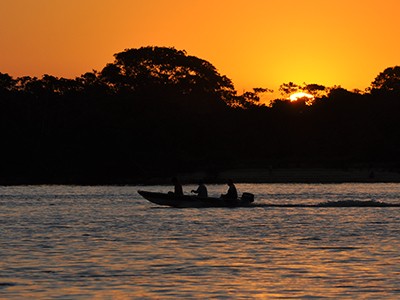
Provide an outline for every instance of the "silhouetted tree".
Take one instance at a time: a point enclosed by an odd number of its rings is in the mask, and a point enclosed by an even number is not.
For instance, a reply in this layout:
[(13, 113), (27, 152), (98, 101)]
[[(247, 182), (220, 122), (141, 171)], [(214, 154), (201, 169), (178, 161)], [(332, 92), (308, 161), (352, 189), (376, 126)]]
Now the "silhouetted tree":
[(400, 66), (394, 66), (396, 67), (391, 67), (387, 68), (382, 72), (378, 75), (372, 83), (370, 88), (373, 92), (374, 91), (378, 90), (384, 92), (395, 92), (400, 93)]
[(300, 86), (292, 82), (288, 82), (290, 83), (284, 83), (280, 85), (279, 90), (281, 92), (282, 96), (288, 97), (292, 94), (296, 92), (300, 89)]
[(9, 74), (5, 73), (0, 73), (0, 91), (11, 91), (14, 87), (16, 82)]
[(150, 93), (156, 94), (161, 97), (171, 91), (175, 96), (190, 95), (199, 95), (203, 97), (212, 97), (223, 101), (228, 104), (235, 103), (236, 92), (230, 79), (225, 76), (220, 75), (214, 66), (205, 60), (192, 56), (187, 55), (185, 51), (177, 50), (173, 48), (159, 47), (144, 47), (137, 49), (128, 49), (122, 52), (115, 54), (115, 59), (114, 63), (108, 64), (101, 72), (101, 78), (113, 88), (117, 93), (121, 92)]
[(305, 92), (309, 93), (310, 94), (316, 98), (320, 98), (325, 95), (326, 89), (326, 87), (322, 85), (316, 84), (310, 84), (304, 83), (304, 85), (301, 89)]
[(253, 91), (248, 91), (243, 93), (243, 94), (236, 97), (235, 104), (231, 101), (231, 106), (235, 107), (248, 108), (261, 105), (260, 104), (260, 95), (264, 93), (273, 93), (273, 90), (266, 88), (253, 88)]

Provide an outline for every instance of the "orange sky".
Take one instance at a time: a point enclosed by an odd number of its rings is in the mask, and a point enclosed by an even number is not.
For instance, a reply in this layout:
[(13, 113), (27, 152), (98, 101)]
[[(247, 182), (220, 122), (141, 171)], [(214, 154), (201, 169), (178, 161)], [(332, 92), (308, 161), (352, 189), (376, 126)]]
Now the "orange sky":
[(348, 89), (368, 87), (378, 73), (390, 66), (400, 65), (400, 0), (394, 0), (244, 0), (91, 0), (0, 0), (0, 71), (16, 77), (24, 75), (39, 76), (46, 74), (73, 78), (93, 69), (100, 70), (109, 62), (113, 62), (113, 54), (128, 48), (147, 46), (170, 46), (186, 50), (189, 54), (208, 60), (223, 74), (231, 78), (239, 91), (256, 87), (265, 87), (277, 90), (280, 84), (291, 81), (300, 84), (304, 82), (321, 84), (329, 86), (340, 85)]

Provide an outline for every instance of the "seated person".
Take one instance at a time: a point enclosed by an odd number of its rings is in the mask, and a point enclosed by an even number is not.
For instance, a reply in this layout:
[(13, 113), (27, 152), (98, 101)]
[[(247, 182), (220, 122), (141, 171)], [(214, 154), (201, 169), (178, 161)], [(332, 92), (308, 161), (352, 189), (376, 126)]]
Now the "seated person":
[(228, 183), (229, 188), (226, 194), (221, 195), (221, 199), (222, 198), (229, 200), (237, 200), (238, 198), (238, 196), (236, 188), (232, 180), (230, 179), (229, 178), (227, 185)]
[(198, 194), (198, 197), (205, 198), (206, 198), (208, 197), (208, 193), (207, 189), (205, 185), (201, 180), (197, 189), (198, 190), (193, 190), (190, 192)]
[(183, 189), (181, 184), (177, 178), (175, 177), (172, 178), (172, 182), (174, 185), (174, 194), (178, 196), (183, 196)]

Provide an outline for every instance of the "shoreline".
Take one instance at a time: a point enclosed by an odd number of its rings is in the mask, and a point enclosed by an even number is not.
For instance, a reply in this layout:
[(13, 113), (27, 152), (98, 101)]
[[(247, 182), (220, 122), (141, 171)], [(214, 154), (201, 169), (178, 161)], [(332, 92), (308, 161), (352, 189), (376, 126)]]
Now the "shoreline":
[[(212, 174), (205, 172), (179, 173), (173, 175), (179, 178), (182, 184), (196, 184), (201, 180), (208, 184), (225, 184), (227, 179), (231, 179), (236, 183), (279, 183), (283, 184), (288, 183), (332, 184), (345, 183), (400, 183), (400, 172), (397, 170), (373, 168), (375, 169), (359, 168), (338, 169), (322, 168), (274, 168), (262, 169), (252, 168), (244, 169), (233, 169), (216, 172)], [(97, 180), (88, 178), (44, 179), (38, 179), (16, 178), (0, 180), (0, 186), (35, 185), (141, 185), (171, 185), (171, 176), (162, 175), (164, 176), (149, 176), (146, 178), (130, 178), (110, 180), (104, 179)]]
[[(200, 179), (209, 184), (216, 183), (226, 183), (226, 179), (231, 179), (236, 183), (291, 183), (312, 183), (316, 184), (321, 183), (331, 184), (338, 183), (400, 183), (400, 172), (386, 169), (358, 169), (354, 168), (350, 169), (307, 168), (283, 168), (271, 169), (235, 169), (227, 170), (211, 175), (204, 172), (177, 174), (182, 183), (191, 183), (196, 184)], [(147, 185), (156, 184), (170, 184), (170, 178), (159, 178), (148, 179)]]

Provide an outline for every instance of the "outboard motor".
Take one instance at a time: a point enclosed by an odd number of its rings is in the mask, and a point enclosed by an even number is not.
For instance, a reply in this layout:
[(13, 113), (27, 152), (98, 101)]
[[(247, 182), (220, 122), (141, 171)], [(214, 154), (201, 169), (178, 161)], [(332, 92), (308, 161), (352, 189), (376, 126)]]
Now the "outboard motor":
[(244, 192), (241, 197), (241, 200), (246, 202), (250, 203), (254, 202), (254, 194), (246, 192)]

